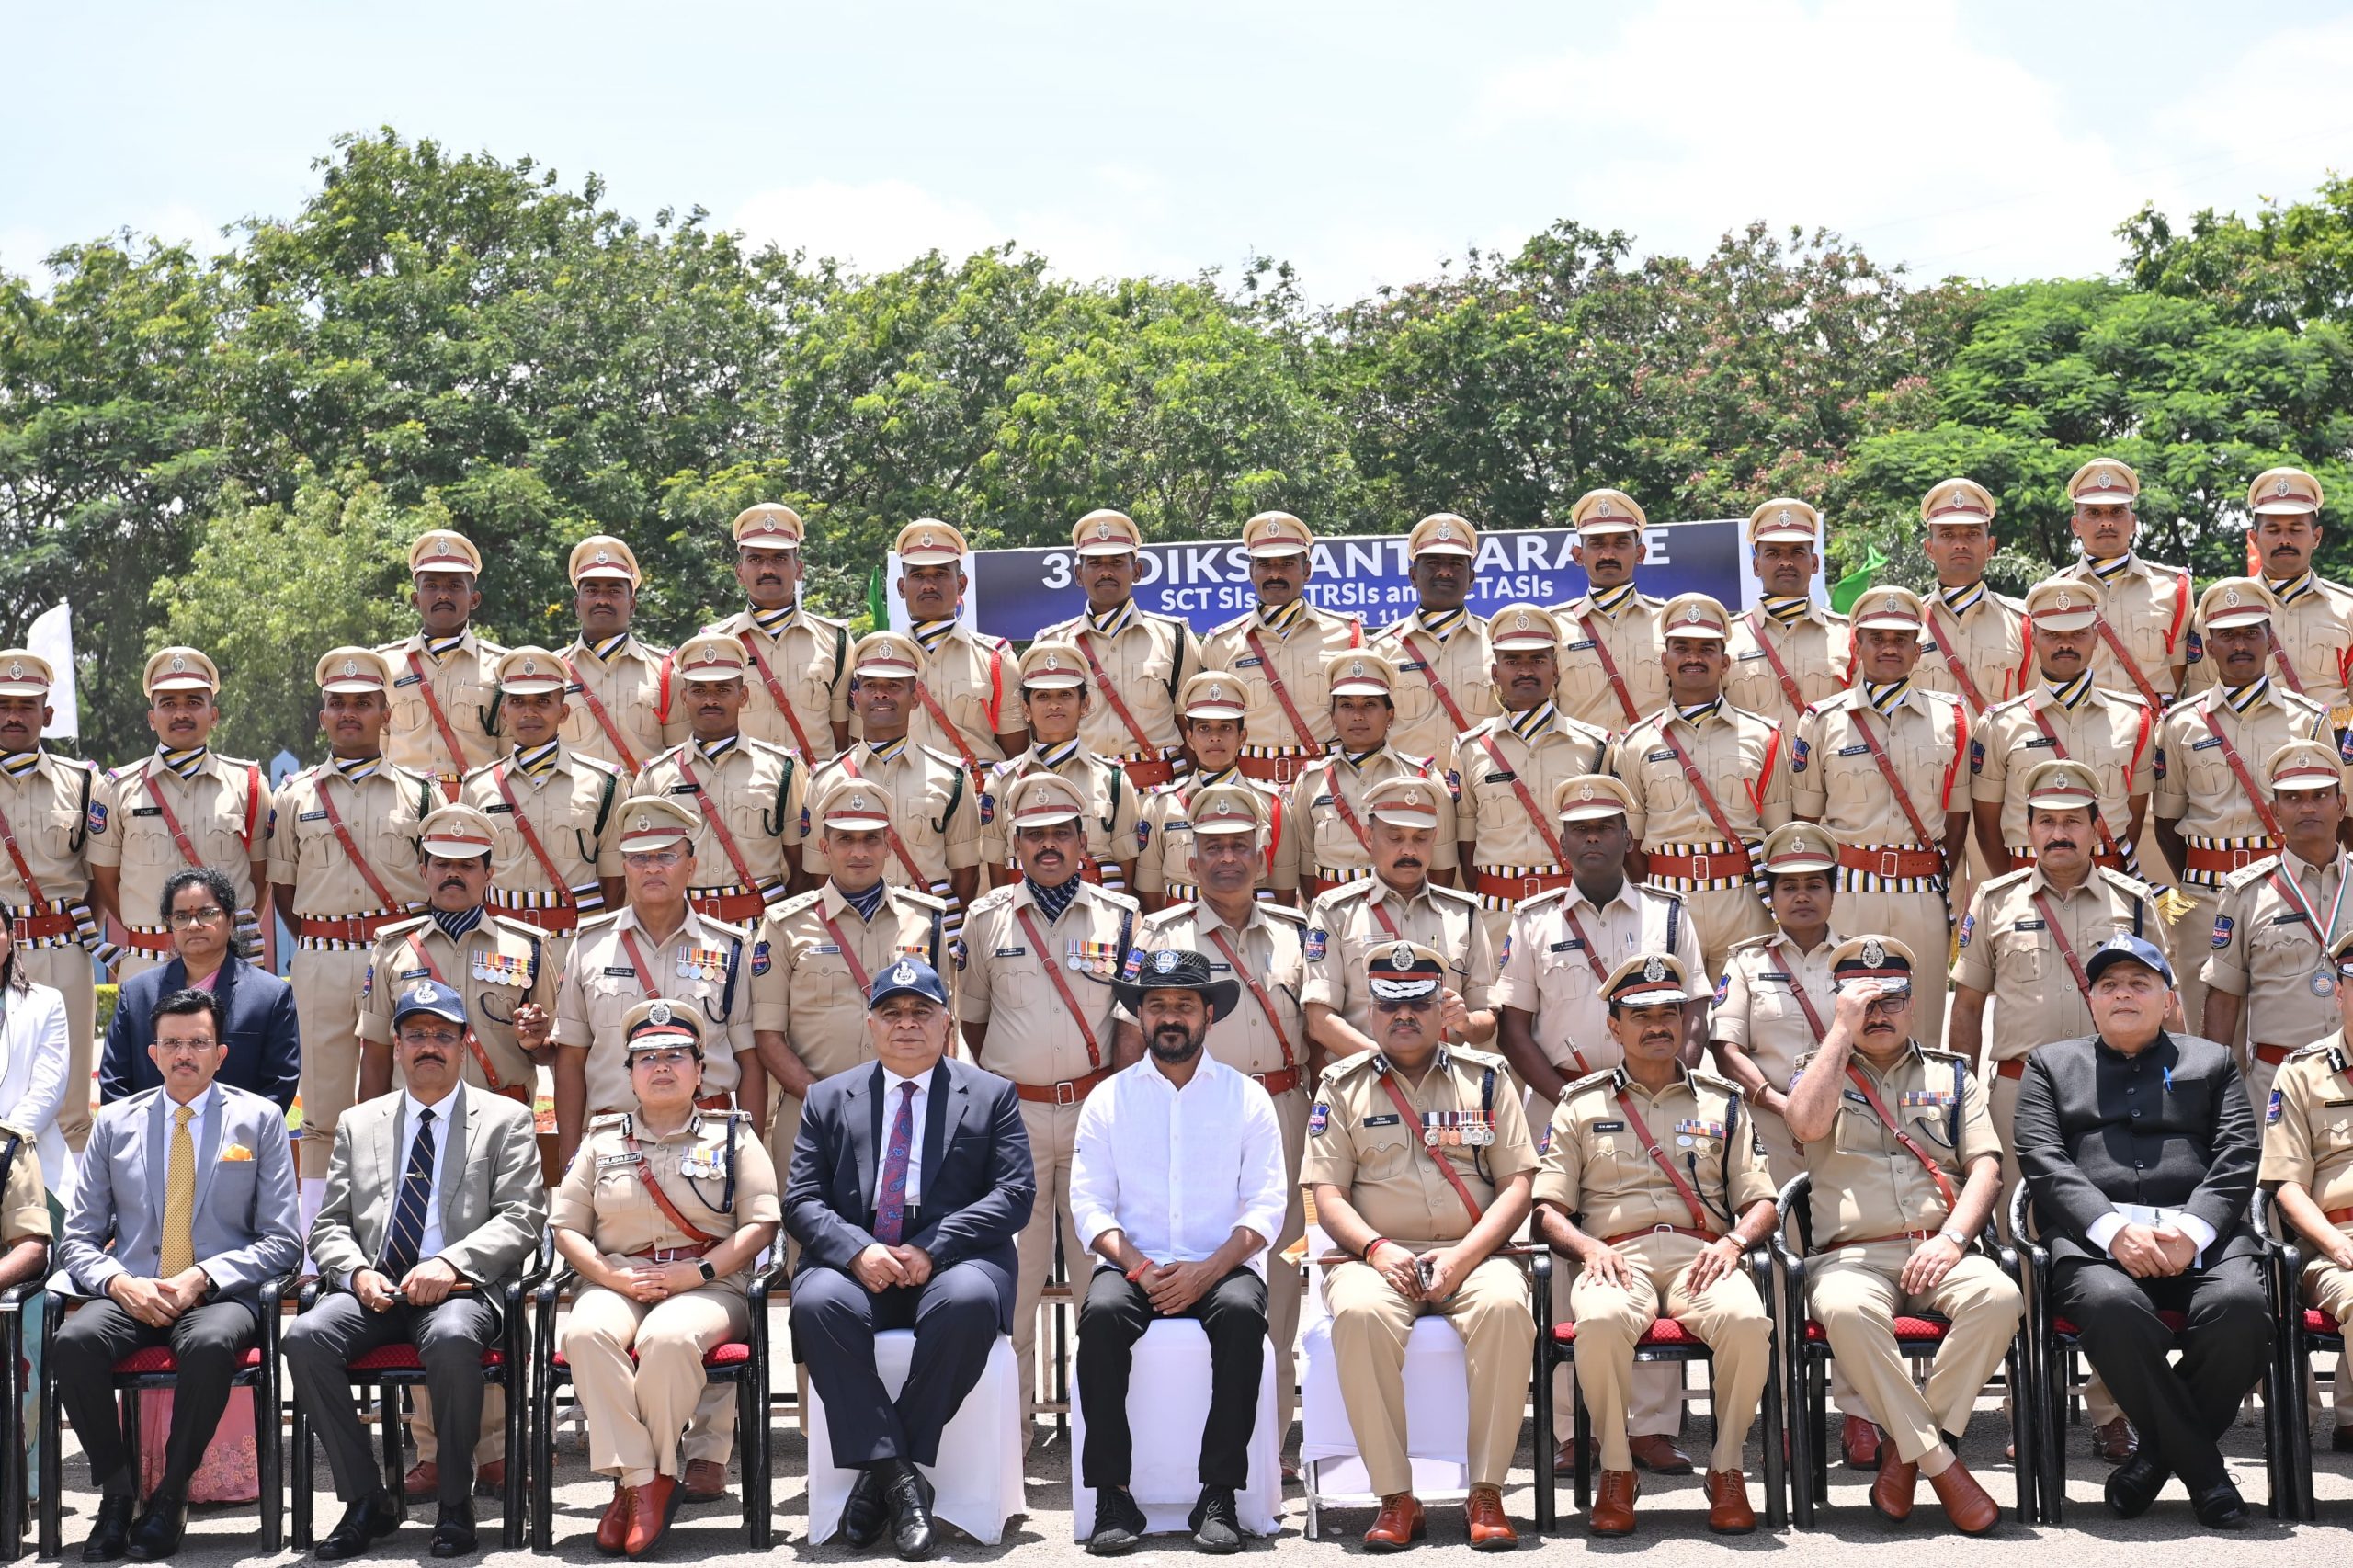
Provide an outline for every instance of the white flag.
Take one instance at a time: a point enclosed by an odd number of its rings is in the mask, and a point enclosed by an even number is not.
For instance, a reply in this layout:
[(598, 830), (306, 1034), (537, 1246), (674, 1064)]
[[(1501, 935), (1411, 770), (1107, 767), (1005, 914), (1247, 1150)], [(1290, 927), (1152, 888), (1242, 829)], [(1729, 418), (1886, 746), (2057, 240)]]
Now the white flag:
[(43, 737), (78, 736), (78, 713), (70, 601), (63, 601), (36, 618), (27, 632), (26, 649), (48, 663), (54, 674), (50, 700), (55, 717), (42, 731)]

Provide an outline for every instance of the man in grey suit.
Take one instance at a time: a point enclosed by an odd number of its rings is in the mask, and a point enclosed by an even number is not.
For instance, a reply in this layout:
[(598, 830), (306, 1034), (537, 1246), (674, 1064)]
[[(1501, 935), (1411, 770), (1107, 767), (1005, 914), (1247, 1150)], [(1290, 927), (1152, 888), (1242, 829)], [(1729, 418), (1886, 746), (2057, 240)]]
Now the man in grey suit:
[[(323, 1204), (310, 1233), (311, 1253), (328, 1293), (290, 1328), (283, 1340), (296, 1394), (322, 1432), (344, 1518), (314, 1549), (322, 1561), (354, 1557), (397, 1528), (404, 1515), (403, 1500), (385, 1487), (354, 1404), (345, 1369), (352, 1359), (386, 1344), (410, 1343), (417, 1349), (447, 1457), (472, 1453), (484, 1410), (481, 1357), (499, 1335), (498, 1297), (538, 1250), (548, 1213), (532, 1112), (514, 1099), (468, 1089), (461, 1081), (467, 1017), (460, 994), (435, 980), (419, 980), (401, 992), (392, 1014), (393, 1050), (405, 1086), (347, 1111), (336, 1129)], [(439, 1468), (438, 1520), (428, 1548), (435, 1558), (470, 1554), (477, 1548), (471, 1500), (473, 1477), (463, 1460)]]
[[(93, 1125), (58, 1258), (78, 1293), (107, 1298), (74, 1312), (56, 1333), (56, 1369), (61, 1403), (79, 1436), (102, 1494), (97, 1523), (82, 1554), (85, 1562), (160, 1559), (176, 1551), (185, 1527), (188, 1485), (223, 1413), (239, 1360), (257, 1342), (260, 1287), (300, 1263), (297, 1186), (283, 1112), (272, 1100), (214, 1082), (227, 1053), (219, 1001), (210, 993), (189, 988), (166, 996), (153, 1008), (151, 1052), (164, 1085), (105, 1106)], [(166, 1346), (176, 1355), (177, 1379), (162, 1477), (144, 1512), (133, 1522), (136, 1485), (109, 1380), (114, 1364), (140, 1349)]]

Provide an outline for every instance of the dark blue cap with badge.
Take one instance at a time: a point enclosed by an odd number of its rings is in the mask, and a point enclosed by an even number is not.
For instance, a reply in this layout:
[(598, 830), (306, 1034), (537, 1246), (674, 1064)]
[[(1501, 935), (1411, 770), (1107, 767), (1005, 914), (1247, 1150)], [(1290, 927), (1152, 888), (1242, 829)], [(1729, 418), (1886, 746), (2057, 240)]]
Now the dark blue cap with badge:
[(2086, 982), (2096, 982), (2104, 970), (2119, 961), (2129, 960), (2140, 963), (2161, 976), (2169, 988), (2176, 983), (2175, 972), (2167, 958), (2156, 946), (2143, 938), (2128, 933), (2119, 933), (2097, 948), (2086, 962)]
[(392, 1022), (395, 1029), (406, 1017), (420, 1013), (428, 1014), (462, 1026), (468, 1021), (461, 996), (455, 989), (426, 977), (419, 980), (401, 992), (393, 1011)]
[(917, 994), (944, 1006), (948, 1000), (944, 983), (930, 964), (919, 958), (904, 957), (876, 975), (870, 991), (869, 1008), (877, 1007), (893, 996), (907, 994)]

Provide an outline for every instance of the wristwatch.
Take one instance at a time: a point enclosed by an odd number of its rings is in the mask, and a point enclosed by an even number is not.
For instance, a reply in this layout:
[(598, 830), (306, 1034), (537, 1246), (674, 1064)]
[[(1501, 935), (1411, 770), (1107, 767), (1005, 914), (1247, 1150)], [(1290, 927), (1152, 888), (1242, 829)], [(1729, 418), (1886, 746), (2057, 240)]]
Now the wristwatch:
[(697, 1265), (702, 1282), (707, 1283), (714, 1282), (716, 1276), (716, 1271), (707, 1258), (697, 1259)]

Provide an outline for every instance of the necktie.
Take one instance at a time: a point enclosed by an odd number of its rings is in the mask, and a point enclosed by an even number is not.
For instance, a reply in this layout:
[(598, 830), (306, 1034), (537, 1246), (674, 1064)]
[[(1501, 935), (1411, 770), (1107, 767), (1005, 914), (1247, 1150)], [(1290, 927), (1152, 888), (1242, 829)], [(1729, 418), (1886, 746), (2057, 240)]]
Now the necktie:
[(913, 1101), (916, 1085), (911, 1081), (901, 1084), (902, 1097), (886, 1147), (881, 1185), (879, 1190), (874, 1233), (877, 1240), (887, 1245), (897, 1245), (903, 1238), (913, 1133)]
[(385, 1257), (385, 1274), (397, 1282), (416, 1266), (427, 1215), (436, 1151), (433, 1133), (434, 1111), (428, 1108), (420, 1111), (418, 1131), (413, 1142), (397, 1201)]
[(160, 1278), (169, 1279), (193, 1267), (192, 1224), (196, 1186), (195, 1158), (189, 1127), (195, 1108), (184, 1105), (174, 1108), (175, 1125), (169, 1152), (164, 1220), (161, 1240)]

